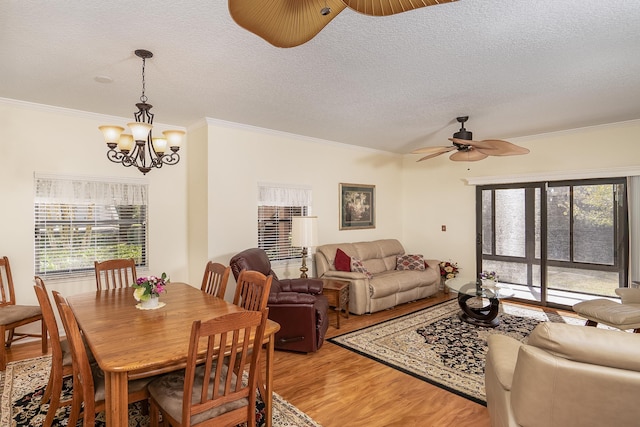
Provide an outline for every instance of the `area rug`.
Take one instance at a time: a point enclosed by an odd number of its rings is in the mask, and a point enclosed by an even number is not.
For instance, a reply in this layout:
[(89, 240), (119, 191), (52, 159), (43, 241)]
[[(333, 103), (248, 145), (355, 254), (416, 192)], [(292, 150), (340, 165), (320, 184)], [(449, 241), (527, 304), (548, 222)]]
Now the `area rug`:
[(457, 316), (460, 310), (457, 300), (452, 300), (372, 326), (328, 339), (333, 343), (387, 365), (478, 403), (486, 405), (484, 386), (484, 366), (487, 349), (487, 337), (492, 334), (504, 334), (524, 342), (538, 323), (547, 321), (562, 322), (579, 325), (584, 324), (584, 320), (576, 317), (563, 316), (555, 312), (547, 312), (514, 304), (501, 304), (500, 325), (495, 328), (478, 327), (463, 321)]
[[(0, 389), (1, 393), (0, 410), (0, 426), (25, 427), (31, 427), (42, 426), (48, 408), (48, 404), (40, 406), (40, 401), (49, 376), (51, 357), (42, 357), (9, 363), (5, 372), (0, 372)], [(273, 399), (273, 427), (321, 427), (315, 421), (274, 392)], [(129, 406), (129, 426), (142, 427), (149, 425), (148, 416), (143, 415), (139, 405), (133, 404)], [(53, 427), (63, 426), (67, 427), (69, 407), (59, 409), (54, 420)], [(257, 403), (259, 426), (264, 425), (264, 404), (260, 399)], [(64, 382), (63, 393), (70, 397), (72, 381), (69, 376)], [(96, 426), (105, 426), (104, 413), (97, 415)]]

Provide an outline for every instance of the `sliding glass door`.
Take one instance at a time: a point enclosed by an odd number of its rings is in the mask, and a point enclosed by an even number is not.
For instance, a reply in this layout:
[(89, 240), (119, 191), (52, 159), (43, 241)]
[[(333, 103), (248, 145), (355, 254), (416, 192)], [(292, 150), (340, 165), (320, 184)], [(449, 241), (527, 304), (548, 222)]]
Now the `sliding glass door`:
[(601, 180), (532, 183), (496, 186), (482, 186), (477, 188), (477, 258), (478, 272), (485, 270), (497, 270), (500, 281), (512, 287), (517, 292), (515, 297), (544, 305), (572, 306), (577, 301), (598, 297), (615, 297), (614, 289), (627, 285), (627, 257), (628, 235), (625, 179)]

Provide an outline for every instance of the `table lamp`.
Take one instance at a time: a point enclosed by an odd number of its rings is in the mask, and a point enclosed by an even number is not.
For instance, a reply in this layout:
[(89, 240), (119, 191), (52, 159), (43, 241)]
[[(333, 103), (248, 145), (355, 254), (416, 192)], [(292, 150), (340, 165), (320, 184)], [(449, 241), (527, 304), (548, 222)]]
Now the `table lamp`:
[(301, 273), (300, 278), (308, 278), (307, 273), (308, 269), (306, 265), (306, 260), (309, 247), (317, 246), (317, 216), (303, 216), (299, 217), (292, 217), (292, 240), (291, 245), (295, 247), (302, 247), (302, 265), (300, 269)]

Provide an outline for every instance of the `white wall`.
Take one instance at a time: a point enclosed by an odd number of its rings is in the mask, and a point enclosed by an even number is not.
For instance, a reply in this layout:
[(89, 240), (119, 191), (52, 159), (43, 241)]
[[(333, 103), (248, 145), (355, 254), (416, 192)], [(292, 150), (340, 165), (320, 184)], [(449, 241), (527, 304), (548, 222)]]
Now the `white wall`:
[[(476, 162), (453, 162), (445, 155), (417, 163), (418, 155), (405, 155), (403, 167), (403, 243), (408, 247), (420, 250), (430, 257), (457, 262), (462, 269), (461, 274), (476, 275), (475, 254), (475, 187), (467, 184), (466, 180), (481, 177), (509, 178), (514, 181), (557, 176), (562, 173), (570, 174), (575, 178), (587, 178), (603, 170), (611, 170), (614, 174), (619, 167), (640, 168), (640, 120), (509, 140), (530, 149), (530, 154), (520, 156), (492, 157)], [(447, 232), (440, 231), (442, 224), (447, 226)]]
[[(2, 210), (0, 222), (0, 256), (9, 256), (16, 290), (16, 298), (19, 304), (38, 304), (33, 288), (34, 266), (33, 210), (34, 172), (54, 173), (72, 175), (106, 177), (133, 177), (137, 179), (143, 176), (138, 170), (110, 162), (106, 156), (107, 147), (97, 127), (103, 124), (126, 124), (132, 118), (117, 118), (20, 102), (0, 98), (0, 127), (3, 131), (0, 161), (0, 193), (2, 197)], [(165, 167), (148, 173), (150, 214), (149, 223), (149, 272), (155, 274), (165, 271), (175, 281), (187, 281), (186, 174), (187, 166), (182, 160), (178, 165)], [(57, 290), (65, 296), (95, 290), (95, 277), (92, 272), (87, 278), (68, 281), (44, 280), (49, 290)], [(188, 156), (186, 147), (180, 152), (184, 156)], [(156, 129), (167, 129), (161, 125), (155, 125)]]
[[(401, 238), (403, 228), (401, 218), (402, 157), (398, 155), (340, 144), (306, 138), (294, 135), (213, 120), (209, 120), (208, 219), (208, 257), (227, 265), (232, 256), (245, 249), (257, 246), (257, 186), (259, 182), (301, 184), (311, 186), (313, 194), (312, 214), (318, 216), (319, 244), (338, 242), (361, 241), (383, 238)], [(376, 185), (376, 225), (375, 229), (349, 230), (339, 230), (339, 182)], [(290, 266), (278, 266), (274, 269), (280, 278), (298, 277), (300, 264), (296, 263)], [(201, 208), (195, 200), (190, 207)], [(234, 286), (230, 285), (227, 296), (233, 291)]]

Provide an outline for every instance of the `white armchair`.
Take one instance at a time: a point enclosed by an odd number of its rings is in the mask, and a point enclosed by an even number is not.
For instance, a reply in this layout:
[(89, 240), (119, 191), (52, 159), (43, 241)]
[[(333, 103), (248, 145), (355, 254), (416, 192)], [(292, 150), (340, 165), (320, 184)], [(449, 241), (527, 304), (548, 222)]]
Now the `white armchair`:
[(507, 336), (496, 334), (489, 336), (485, 373), (485, 384), (487, 403), (492, 427), (527, 426), (531, 427), (602, 426), (637, 426), (640, 419), (640, 407), (635, 400), (640, 389), (640, 335), (626, 332), (559, 323), (545, 322), (536, 327), (525, 344)]

